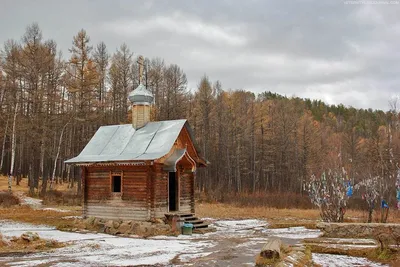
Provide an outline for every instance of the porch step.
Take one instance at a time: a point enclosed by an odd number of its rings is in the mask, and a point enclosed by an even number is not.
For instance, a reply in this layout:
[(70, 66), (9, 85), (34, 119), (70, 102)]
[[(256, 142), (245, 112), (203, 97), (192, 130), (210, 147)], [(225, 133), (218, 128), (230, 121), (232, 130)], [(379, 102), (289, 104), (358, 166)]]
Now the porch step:
[(189, 214), (180, 214), (180, 217), (183, 218), (187, 219), (188, 218), (194, 218), (195, 214), (191, 213), (187, 213)]
[(194, 220), (185, 220), (185, 222), (193, 224), (195, 226), (199, 224), (201, 224), (205, 222), (202, 220), (200, 220), (196, 218), (192, 219)]
[(197, 217), (196, 217), (194, 213), (180, 213), (176, 212), (178, 213), (169, 213), (164, 215), (168, 218), (170, 218), (175, 215), (178, 216), (179, 216), (179, 218), (184, 220), (185, 223), (189, 223), (193, 224), (193, 230), (200, 229), (208, 228), (209, 223), (207, 223)]
[(208, 228), (209, 224), (210, 223), (206, 223), (202, 222), (204, 223), (198, 224), (193, 225), (193, 228), (196, 229), (204, 228)]

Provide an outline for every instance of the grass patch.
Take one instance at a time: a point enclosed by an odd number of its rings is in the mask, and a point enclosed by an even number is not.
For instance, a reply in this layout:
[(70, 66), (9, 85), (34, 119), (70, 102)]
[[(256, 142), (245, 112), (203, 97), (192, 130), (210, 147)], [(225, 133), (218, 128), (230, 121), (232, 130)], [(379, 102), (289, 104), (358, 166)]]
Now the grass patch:
[[(12, 191), (15, 192), (23, 192), (27, 194), (28, 194), (29, 190), (28, 183), (28, 178), (24, 177), (20, 180), (20, 183), (17, 187), (15, 178), (12, 182)], [(76, 187), (73, 189), (68, 188), (68, 183), (59, 183), (53, 185), (53, 189), (56, 190), (61, 191), (76, 190)], [(7, 191), (8, 189), (8, 178), (9, 177), (0, 175), (0, 191)], [(41, 180), (39, 184), (41, 187)], [(49, 185), (49, 180), (48, 183)]]
[[(251, 218), (268, 220), (272, 227), (279, 228), (285, 227), (304, 226), (308, 228), (315, 228), (315, 223), (320, 221), (320, 213), (318, 209), (281, 209), (264, 206), (240, 206), (232, 204), (218, 203), (201, 203), (196, 206), (196, 214), (202, 217), (209, 217), (219, 219), (247, 219)], [(347, 210), (345, 216), (345, 221), (352, 222), (366, 222), (368, 215), (366, 211), (356, 210)], [(396, 211), (392, 210), (389, 214), (388, 223), (400, 223), (400, 211)]]
[(243, 192), (239, 194), (232, 193), (228, 193), (224, 191), (208, 191), (207, 193), (196, 191), (196, 197), (200, 203), (222, 203), (231, 204), (239, 206), (249, 207), (258, 206), (267, 206), (281, 209), (286, 208), (290, 208), (313, 209), (314, 207), (309, 199), (308, 195), (304, 194), (303, 195), (295, 193), (285, 192), (287, 193), (265, 192), (247, 193)]
[(62, 217), (69, 216), (76, 216), (81, 215), (81, 211), (77, 211), (63, 212), (63, 213), (51, 210), (37, 210), (33, 209), (28, 206), (15, 206), (17, 207), (5, 208), (0, 208), (0, 219), (4, 219), (29, 223), (34, 224), (43, 224), (58, 227), (62, 225), (69, 225), (73, 226), (74, 219), (65, 219)]
[(285, 219), (285, 218), (309, 220), (317, 220), (319, 217), (319, 211), (315, 209), (281, 209), (265, 207), (261, 206), (252, 207), (248, 207), (236, 206), (231, 204), (215, 203), (217, 204), (209, 203), (202, 203), (197, 205), (196, 214), (202, 217), (210, 217), (220, 219), (224, 219), (228, 218), (235, 219), (256, 218), (265, 219), (274, 219), (278, 218)]

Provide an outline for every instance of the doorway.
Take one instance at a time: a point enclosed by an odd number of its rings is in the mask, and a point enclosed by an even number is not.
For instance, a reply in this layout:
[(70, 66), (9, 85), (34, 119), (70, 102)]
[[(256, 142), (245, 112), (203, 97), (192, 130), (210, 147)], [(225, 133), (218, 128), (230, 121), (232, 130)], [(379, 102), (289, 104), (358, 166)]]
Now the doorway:
[(169, 172), (168, 184), (169, 204), (169, 211), (178, 211), (179, 209), (179, 200), (178, 185), (178, 181), (177, 177), (176, 172)]

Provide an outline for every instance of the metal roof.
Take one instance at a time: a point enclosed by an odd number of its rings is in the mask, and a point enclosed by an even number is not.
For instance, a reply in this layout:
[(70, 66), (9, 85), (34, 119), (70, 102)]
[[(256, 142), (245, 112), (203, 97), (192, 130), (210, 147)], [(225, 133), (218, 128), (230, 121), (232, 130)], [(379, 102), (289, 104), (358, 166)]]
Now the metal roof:
[(176, 170), (176, 165), (179, 160), (185, 155), (186, 151), (186, 149), (177, 149), (165, 160), (163, 169), (167, 171), (175, 172)]
[(135, 131), (131, 124), (104, 126), (100, 127), (81, 153), (76, 157), (65, 161), (65, 163), (79, 163), (102, 162), (127, 161), (134, 160), (154, 160), (162, 157), (168, 154), (187, 120), (177, 120), (149, 122), (143, 127)]
[(135, 104), (149, 104), (153, 103), (154, 96), (153, 95), (150, 91), (146, 89), (146, 88), (143, 84), (139, 84), (139, 85), (136, 89), (129, 93), (128, 98), (129, 101)]

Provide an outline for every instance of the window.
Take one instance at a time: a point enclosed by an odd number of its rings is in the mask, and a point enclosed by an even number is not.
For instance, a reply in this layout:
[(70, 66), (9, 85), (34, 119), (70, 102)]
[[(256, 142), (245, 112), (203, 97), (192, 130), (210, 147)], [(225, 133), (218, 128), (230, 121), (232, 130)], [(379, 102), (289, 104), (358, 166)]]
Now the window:
[(121, 176), (112, 176), (112, 192), (119, 193), (121, 192)]

